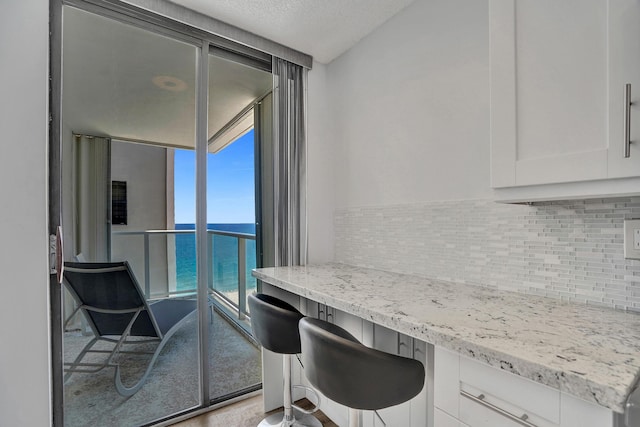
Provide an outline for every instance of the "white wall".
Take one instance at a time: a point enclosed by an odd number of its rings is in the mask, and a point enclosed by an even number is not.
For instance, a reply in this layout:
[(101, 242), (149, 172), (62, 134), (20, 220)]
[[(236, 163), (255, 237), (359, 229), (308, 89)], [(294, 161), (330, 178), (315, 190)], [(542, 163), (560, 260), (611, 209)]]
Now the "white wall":
[[(408, 203), (426, 201), (482, 198), (491, 196), (489, 185), (489, 61), (488, 2), (475, 0), (417, 0), (329, 65), (326, 71), (326, 87), (329, 91), (330, 121), (336, 126), (334, 147), (335, 203), (337, 208)], [(310, 157), (310, 170), (322, 165)], [(318, 118), (311, 116), (312, 123)]]
[(0, 312), (0, 426), (45, 426), (51, 424), (48, 278), (47, 231), (47, 132), (48, 22), (49, 5), (47, 0), (3, 1), (0, 19), (0, 79), (3, 83), (2, 96), (0, 100), (0, 128), (2, 132), (2, 151), (0, 157), (0, 178), (3, 207), (0, 211), (0, 234), (2, 238), (0, 253), (0, 270), (2, 274), (2, 308)]
[(315, 63), (308, 76), (308, 196), (309, 262), (322, 262), (334, 259), (334, 210), (360, 206), (382, 206), (440, 200), (458, 200), (487, 198), (492, 195), (489, 185), (489, 57), (488, 2), (475, 0), (417, 0), (330, 64)]
[[(127, 225), (112, 224), (111, 257), (112, 261), (129, 261), (139, 284), (144, 288), (145, 279), (144, 238), (142, 234), (133, 236), (118, 235), (117, 232), (174, 229), (174, 224), (167, 224), (167, 149), (159, 146), (112, 141), (111, 150), (111, 181), (125, 181), (127, 185)], [(173, 277), (168, 276), (169, 250), (173, 250), (173, 259), (175, 260), (174, 236), (154, 235), (149, 238), (150, 281), (152, 294), (162, 294), (175, 289), (175, 269), (172, 264)]]

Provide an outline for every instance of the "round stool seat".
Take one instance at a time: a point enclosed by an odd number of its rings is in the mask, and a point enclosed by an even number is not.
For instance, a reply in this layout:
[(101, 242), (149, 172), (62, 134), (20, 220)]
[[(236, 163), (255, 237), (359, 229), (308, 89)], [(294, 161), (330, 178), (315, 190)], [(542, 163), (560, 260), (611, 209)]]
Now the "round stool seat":
[(264, 294), (250, 294), (248, 297), (248, 303), (250, 311), (251, 325), (254, 337), (265, 348), (273, 352), (283, 354), (295, 354), (300, 353), (301, 347), (298, 326), (299, 321), (304, 317), (297, 309), (284, 301), (274, 297)]
[(306, 317), (300, 320), (299, 327), (302, 349), (302, 358), (305, 369), (305, 375), (312, 385), (329, 398), (352, 409), (376, 410), (399, 404), (409, 400), (418, 394), (423, 388), (425, 376), (424, 366), (419, 361), (391, 354), (366, 347), (345, 330), (333, 324), (317, 319)]

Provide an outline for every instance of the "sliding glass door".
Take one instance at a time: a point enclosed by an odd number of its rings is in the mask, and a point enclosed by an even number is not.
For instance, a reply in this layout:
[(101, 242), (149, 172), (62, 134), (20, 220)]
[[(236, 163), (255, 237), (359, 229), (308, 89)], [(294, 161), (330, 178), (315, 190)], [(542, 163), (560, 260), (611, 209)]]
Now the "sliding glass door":
[[(202, 43), (154, 30), (65, 5), (63, 14), (62, 209), (67, 268), (63, 306), (64, 425), (140, 426), (202, 405), (200, 328), (195, 276), (195, 229), (179, 227), (184, 211), (195, 211), (195, 199), (177, 199), (174, 177), (180, 175), (179, 196), (196, 193), (195, 167), (197, 68)], [(185, 265), (192, 275), (184, 277)]]
[(259, 347), (251, 335), (246, 295), (256, 291), (256, 281), (251, 275), (251, 270), (257, 266), (256, 233), (256, 179), (259, 163), (258, 148), (269, 141), (262, 137), (259, 122), (265, 111), (259, 107), (272, 93), (272, 76), (270, 72), (242, 62), (242, 58), (228, 59), (228, 54), (212, 47), (209, 57), (209, 87), (207, 149), (207, 232), (209, 256), (208, 261), (208, 288), (214, 315), (210, 333), (209, 352), (211, 356), (209, 360), (210, 396), (213, 401), (219, 401), (246, 391), (257, 390), (261, 384), (261, 355)]
[(61, 354), (62, 387), (54, 387), (55, 401), (62, 401), (64, 426), (127, 426), (154, 423), (261, 388), (261, 351), (251, 335), (246, 297), (258, 287), (249, 271), (262, 263), (262, 218), (273, 218), (272, 214), (260, 211), (264, 172), (260, 167), (272, 145), (272, 91), (271, 56), (180, 26), (164, 25), (98, 2), (71, 0), (62, 9), (61, 82), (62, 87), (60, 189), (66, 272), (61, 306), (53, 305), (62, 319), (62, 345), (54, 344), (54, 354)]

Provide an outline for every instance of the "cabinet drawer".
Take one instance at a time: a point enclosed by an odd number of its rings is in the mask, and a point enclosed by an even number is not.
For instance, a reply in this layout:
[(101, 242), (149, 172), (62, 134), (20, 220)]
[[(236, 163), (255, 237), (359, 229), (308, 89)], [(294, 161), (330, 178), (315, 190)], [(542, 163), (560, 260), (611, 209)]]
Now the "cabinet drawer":
[(465, 422), (466, 422), (472, 427), (522, 427), (521, 425), (498, 413), (472, 401), (462, 398), (461, 397), (460, 406), (460, 419)]
[(518, 406), (489, 394), (478, 389), (461, 383), (461, 392), (459, 412), (460, 416), (460, 420), (466, 422), (471, 427), (520, 427), (524, 426), (547, 427), (558, 427), (559, 424), (548, 420), (531, 411)]
[[(464, 357), (460, 357), (460, 390), (475, 396), (484, 395), (485, 401), (519, 417), (526, 413), (532, 420), (537, 420), (534, 424), (542, 426), (560, 424), (560, 391), (504, 371), (489, 366)], [(494, 412), (486, 415), (487, 419), (493, 419), (494, 415), (505, 418), (495, 412), (468, 398), (460, 396), (460, 420), (469, 423), (474, 419), (474, 415), (482, 408), (482, 412)], [(508, 422), (504, 420), (504, 424), (486, 424), (510, 426)], [(475, 426), (476, 422), (469, 425)]]

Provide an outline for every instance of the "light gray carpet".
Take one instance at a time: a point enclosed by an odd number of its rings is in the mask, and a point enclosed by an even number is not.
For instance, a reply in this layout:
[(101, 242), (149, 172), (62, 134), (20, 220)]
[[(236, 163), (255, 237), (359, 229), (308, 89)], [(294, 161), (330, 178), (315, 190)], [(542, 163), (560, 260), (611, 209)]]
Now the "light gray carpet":
[[(73, 374), (65, 386), (64, 394), (65, 404), (65, 426), (131, 426), (142, 425), (182, 410), (197, 406), (199, 402), (197, 331), (195, 316), (174, 334), (160, 354), (150, 375), (141, 390), (127, 399), (117, 393), (113, 382), (114, 368), (108, 368), (93, 374)], [(210, 330), (210, 392), (212, 399), (261, 382), (261, 366), (260, 351), (221, 317), (215, 313)], [(129, 386), (143, 371), (147, 356), (128, 356), (121, 360), (123, 382)], [(65, 336), (65, 361), (72, 361), (91, 338), (75, 332), (67, 332)], [(152, 345), (136, 346), (147, 347), (152, 350)]]

